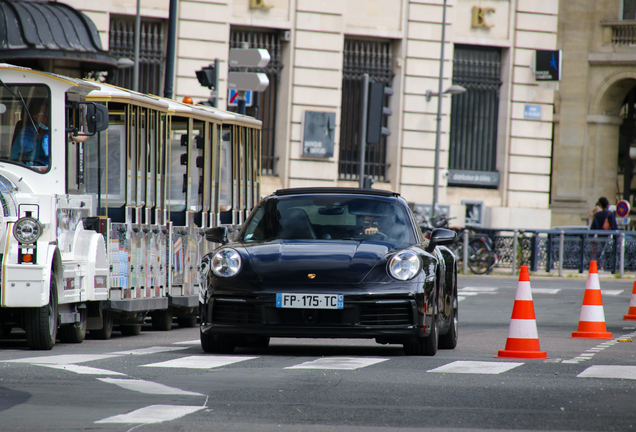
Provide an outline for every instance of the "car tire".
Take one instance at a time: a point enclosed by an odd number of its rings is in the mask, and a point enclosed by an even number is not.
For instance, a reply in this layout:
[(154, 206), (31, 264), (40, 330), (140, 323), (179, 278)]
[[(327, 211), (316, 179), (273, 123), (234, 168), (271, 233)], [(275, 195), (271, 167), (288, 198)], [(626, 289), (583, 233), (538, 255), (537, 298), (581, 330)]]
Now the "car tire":
[(419, 355), (434, 356), (437, 352), (439, 337), (439, 333), (438, 316), (436, 315), (433, 320), (433, 326), (429, 335), (429, 336), (415, 339), (403, 344), (404, 350), (407, 355)]
[(235, 346), (228, 337), (215, 337), (211, 335), (200, 332), (201, 346), (203, 350), (207, 353), (214, 354), (230, 354), (234, 352)]
[(458, 339), (458, 316), (457, 301), (453, 300), (455, 304), (451, 310), (451, 316), (449, 317), (450, 323), (449, 328), (446, 334), (439, 337), (439, 349), (453, 349), (456, 347)]

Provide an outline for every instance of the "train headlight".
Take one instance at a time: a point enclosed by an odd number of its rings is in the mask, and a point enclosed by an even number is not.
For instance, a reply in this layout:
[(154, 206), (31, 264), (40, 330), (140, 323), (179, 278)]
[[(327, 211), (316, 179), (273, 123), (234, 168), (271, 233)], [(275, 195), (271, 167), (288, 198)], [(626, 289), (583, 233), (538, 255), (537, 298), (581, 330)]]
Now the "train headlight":
[(218, 277), (231, 277), (235, 275), (240, 271), (241, 265), (241, 256), (236, 250), (229, 248), (224, 248), (215, 253), (212, 259), (212, 270)]
[(20, 243), (25, 244), (33, 244), (39, 239), (42, 234), (43, 229), (41, 224), (35, 219), (31, 217), (21, 217), (15, 224), (13, 228), (13, 235)]

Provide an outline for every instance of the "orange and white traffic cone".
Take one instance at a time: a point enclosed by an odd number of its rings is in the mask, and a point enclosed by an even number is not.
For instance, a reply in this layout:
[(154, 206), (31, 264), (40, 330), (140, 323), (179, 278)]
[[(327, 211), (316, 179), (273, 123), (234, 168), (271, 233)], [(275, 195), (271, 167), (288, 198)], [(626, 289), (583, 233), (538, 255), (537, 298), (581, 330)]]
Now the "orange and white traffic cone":
[(628, 314), (624, 316), (623, 320), (636, 320), (636, 282), (635, 280), (633, 287), (632, 295), (631, 296)]
[(504, 350), (499, 350), (498, 355), (494, 358), (512, 358), (547, 359), (546, 352), (540, 350), (530, 283), (528, 268), (527, 266), (521, 266), (520, 271), (520, 275), (513, 308), (506, 345)]
[(596, 260), (592, 260), (590, 263), (589, 273), (583, 300), (578, 327), (577, 331), (573, 332), (571, 338), (608, 339), (612, 339), (612, 333), (606, 331), (606, 326), (603, 307)]

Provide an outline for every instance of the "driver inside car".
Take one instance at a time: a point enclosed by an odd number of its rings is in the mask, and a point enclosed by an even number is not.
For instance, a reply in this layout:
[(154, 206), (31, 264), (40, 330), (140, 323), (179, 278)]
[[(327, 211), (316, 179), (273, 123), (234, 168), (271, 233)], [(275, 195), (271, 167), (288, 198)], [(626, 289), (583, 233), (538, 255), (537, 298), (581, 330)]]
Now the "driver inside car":
[(22, 119), (24, 127), (20, 130), (13, 142), (10, 156), (10, 160), (24, 163), (25, 165), (32, 166), (37, 169), (46, 169), (49, 164), (49, 126), (50, 122), (49, 115), (49, 104), (47, 99), (37, 99), (32, 102), (29, 110), (32, 114), (33, 123), (27, 118)]
[(358, 235), (365, 235), (369, 236), (374, 235), (383, 234), (383, 224), (382, 218), (374, 216), (364, 216), (364, 217), (361, 223), (361, 231)]

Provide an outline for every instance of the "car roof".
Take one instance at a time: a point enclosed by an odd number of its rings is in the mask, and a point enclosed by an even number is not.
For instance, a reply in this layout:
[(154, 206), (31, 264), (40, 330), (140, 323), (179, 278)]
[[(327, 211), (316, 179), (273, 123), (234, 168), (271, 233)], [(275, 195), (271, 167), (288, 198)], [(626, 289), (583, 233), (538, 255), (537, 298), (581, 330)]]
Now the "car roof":
[(296, 188), (280, 189), (274, 192), (272, 195), (278, 196), (312, 194), (351, 194), (364, 195), (388, 197), (400, 197), (400, 194), (395, 192), (385, 190), (373, 189), (348, 188), (340, 187), (307, 187), (305, 188)]

